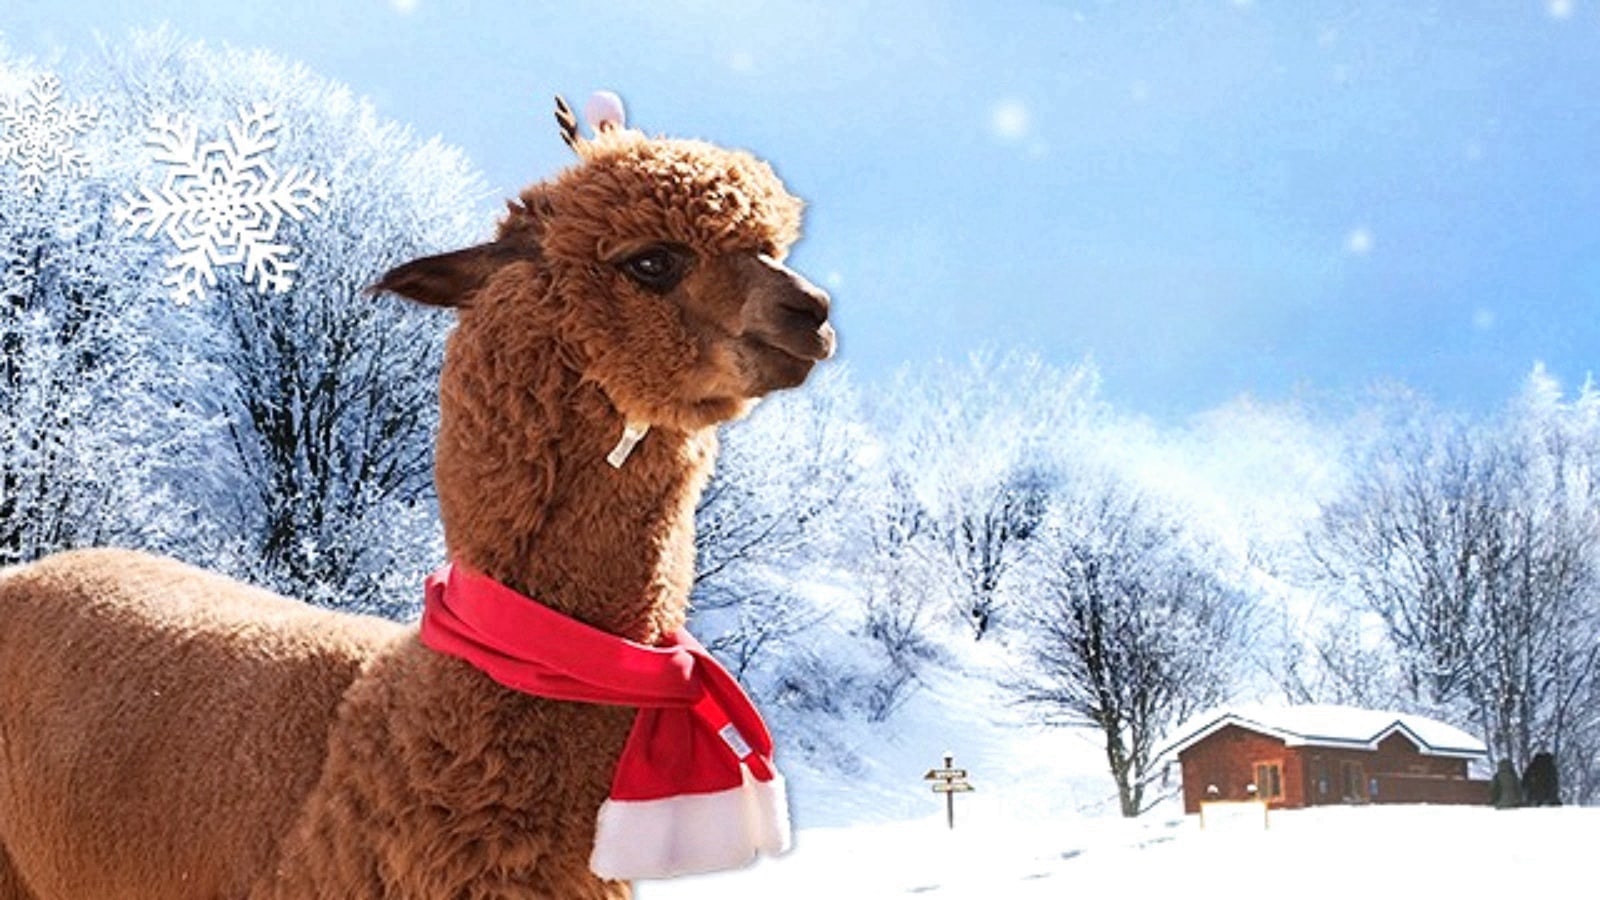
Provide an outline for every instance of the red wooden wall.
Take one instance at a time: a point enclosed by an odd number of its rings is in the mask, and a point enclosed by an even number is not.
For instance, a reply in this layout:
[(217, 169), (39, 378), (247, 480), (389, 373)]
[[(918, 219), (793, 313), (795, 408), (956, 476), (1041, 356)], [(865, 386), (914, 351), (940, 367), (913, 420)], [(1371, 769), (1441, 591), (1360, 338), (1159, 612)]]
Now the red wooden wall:
[(1230, 724), (1180, 752), (1185, 812), (1197, 813), (1210, 785), (1216, 785), (1217, 793), (1208, 799), (1233, 800), (1256, 799), (1246, 788), (1255, 781), (1256, 764), (1277, 762), (1281, 767), (1282, 797), (1268, 799), (1274, 809), (1345, 803), (1438, 803), (1473, 804), (1489, 802), (1489, 782), (1467, 779), (1467, 760), (1423, 755), (1410, 740), (1397, 732), (1382, 740), (1375, 751), (1318, 747), (1287, 747), (1283, 741)]

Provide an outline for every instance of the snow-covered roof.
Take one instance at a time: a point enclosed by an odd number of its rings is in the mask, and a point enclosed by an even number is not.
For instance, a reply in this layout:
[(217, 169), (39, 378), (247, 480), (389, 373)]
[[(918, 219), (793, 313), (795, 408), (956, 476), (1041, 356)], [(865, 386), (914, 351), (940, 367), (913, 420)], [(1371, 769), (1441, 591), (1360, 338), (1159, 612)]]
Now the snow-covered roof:
[(1162, 752), (1176, 754), (1221, 729), (1233, 725), (1283, 740), (1286, 746), (1314, 746), (1374, 750), (1381, 741), (1397, 732), (1409, 739), (1425, 755), (1470, 758), (1484, 757), (1488, 752), (1482, 741), (1456, 727), (1419, 715), (1335, 705), (1299, 705), (1289, 706), (1244, 705), (1219, 708), (1193, 718), (1178, 727)]

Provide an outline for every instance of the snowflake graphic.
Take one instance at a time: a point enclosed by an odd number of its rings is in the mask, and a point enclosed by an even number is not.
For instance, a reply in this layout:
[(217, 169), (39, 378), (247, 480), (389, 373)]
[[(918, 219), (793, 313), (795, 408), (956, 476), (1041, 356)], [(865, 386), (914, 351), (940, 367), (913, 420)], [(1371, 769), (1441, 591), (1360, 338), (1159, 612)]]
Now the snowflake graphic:
[(287, 291), (299, 266), (285, 257), (293, 248), (275, 240), (284, 215), (299, 221), (318, 211), (330, 192), (313, 172), (292, 169), (280, 177), (265, 154), (277, 144), (274, 134), (280, 126), (273, 111), (265, 104), (257, 103), (239, 110), (238, 122), (227, 124), (228, 139), (199, 144), (196, 126), (171, 115), (155, 114), (147, 143), (157, 148), (153, 158), (169, 167), (159, 189), (140, 187), (138, 197), (124, 193), (124, 205), (113, 211), (117, 221), (150, 238), (164, 232), (179, 251), (167, 260), (167, 268), (177, 270), (161, 282), (172, 287), (172, 297), (179, 305), (203, 298), (205, 287), (216, 285), (215, 267), (242, 264), (246, 281), (281, 294)]
[(20, 165), (20, 182), (23, 191), (35, 196), (43, 189), (45, 173), (56, 170), (71, 175), (81, 175), (87, 168), (87, 161), (82, 152), (72, 146), (73, 136), (86, 132), (97, 116), (97, 111), (86, 101), (71, 107), (61, 104), (61, 83), (55, 75), (45, 74), (37, 77), (21, 98), (0, 98), (0, 164), (13, 160)]

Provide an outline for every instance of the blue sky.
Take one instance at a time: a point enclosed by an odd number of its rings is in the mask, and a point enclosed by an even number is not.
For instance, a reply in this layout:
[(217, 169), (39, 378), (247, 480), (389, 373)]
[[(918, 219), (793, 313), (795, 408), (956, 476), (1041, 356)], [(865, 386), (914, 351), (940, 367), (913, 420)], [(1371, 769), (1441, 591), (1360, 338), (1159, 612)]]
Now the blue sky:
[(548, 117), (553, 92), (580, 101), (601, 86), (619, 91), (641, 128), (745, 146), (767, 157), (812, 207), (795, 264), (834, 292), (844, 358), (865, 385), (882, 384), (899, 365), (981, 349), (1027, 348), (1062, 364), (1092, 357), (1104, 375), (1104, 395), (1124, 410), (1179, 419), (1247, 393), (1266, 400), (1352, 395), (1378, 380), (1400, 380), (1457, 409), (1486, 410), (1510, 395), (1537, 360), (1574, 385), (1596, 366), (1600, 335), (1600, 1), (1542, 0), (1390, 4), (1199, 0), (1189, 2), (841, 3), (795, 2), (560, 3), (418, 0), (83, 2), (7, 0), (0, 31), (13, 50), (68, 69), (131, 27), (169, 23), (186, 36), (272, 50), (349, 84), (390, 116), (464, 147), (489, 178), (485, 228), (497, 200), (569, 161)]

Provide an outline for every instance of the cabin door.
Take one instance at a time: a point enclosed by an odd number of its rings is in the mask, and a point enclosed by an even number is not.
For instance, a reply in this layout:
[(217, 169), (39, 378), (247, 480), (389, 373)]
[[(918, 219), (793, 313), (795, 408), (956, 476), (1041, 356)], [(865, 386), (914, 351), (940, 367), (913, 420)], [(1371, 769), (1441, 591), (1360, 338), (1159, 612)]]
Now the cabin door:
[(1366, 801), (1366, 784), (1363, 766), (1360, 762), (1350, 761), (1342, 761), (1341, 766), (1341, 790), (1342, 800), (1347, 803), (1361, 803)]

